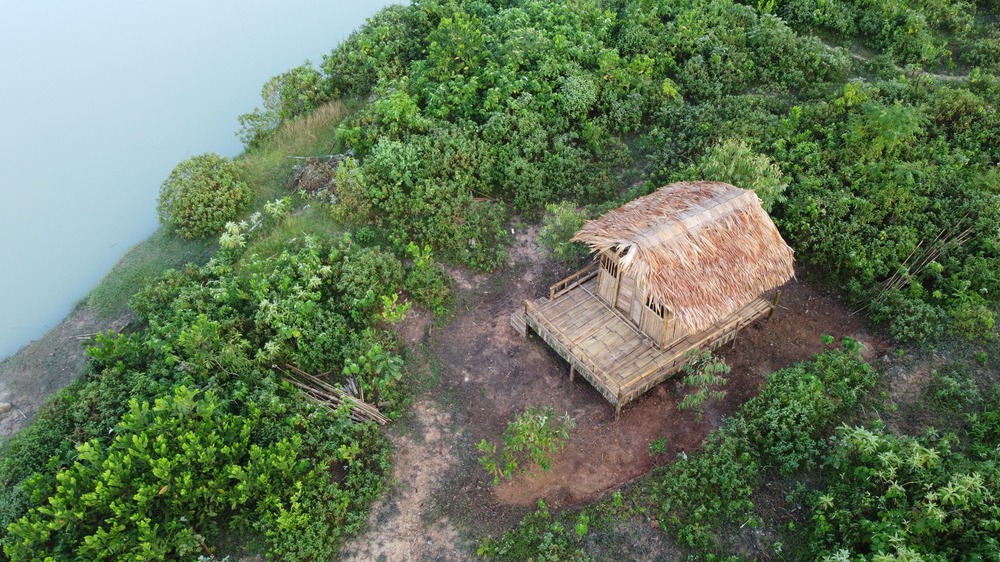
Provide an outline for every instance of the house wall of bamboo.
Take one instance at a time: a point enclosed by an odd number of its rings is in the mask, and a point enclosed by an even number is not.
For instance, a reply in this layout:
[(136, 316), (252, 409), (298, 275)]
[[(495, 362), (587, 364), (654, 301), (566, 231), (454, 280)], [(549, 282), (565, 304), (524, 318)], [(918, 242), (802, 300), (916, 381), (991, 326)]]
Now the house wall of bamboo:
[(627, 274), (622, 273), (618, 257), (612, 251), (601, 252), (597, 281), (597, 295), (611, 307), (618, 311), (658, 346), (662, 348), (685, 336), (686, 332), (667, 307), (651, 298), (641, 290), (635, 278)]

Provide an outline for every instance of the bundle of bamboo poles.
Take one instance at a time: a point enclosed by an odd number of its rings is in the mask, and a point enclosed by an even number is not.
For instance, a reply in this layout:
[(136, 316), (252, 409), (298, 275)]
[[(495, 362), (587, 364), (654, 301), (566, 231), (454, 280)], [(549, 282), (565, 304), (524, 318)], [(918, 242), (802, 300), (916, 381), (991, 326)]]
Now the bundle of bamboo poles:
[(286, 364), (283, 370), (286, 374), (285, 380), (298, 388), (311, 400), (333, 411), (346, 402), (350, 406), (350, 418), (356, 422), (363, 423), (369, 421), (374, 421), (381, 425), (385, 425), (389, 421), (375, 406), (365, 402), (360, 391), (360, 385), (352, 384), (351, 389), (361, 396), (354, 396), (342, 389), (332, 385), (290, 364)]
[(934, 240), (929, 247), (923, 248), (924, 240), (920, 241), (890, 278), (880, 284), (878, 294), (853, 312), (857, 313), (864, 311), (873, 305), (882, 302), (891, 291), (902, 289), (921, 273), (927, 266), (947, 250), (961, 246), (975, 234), (974, 227), (968, 227), (963, 230), (959, 230), (971, 213), (966, 213), (957, 223), (942, 230)]

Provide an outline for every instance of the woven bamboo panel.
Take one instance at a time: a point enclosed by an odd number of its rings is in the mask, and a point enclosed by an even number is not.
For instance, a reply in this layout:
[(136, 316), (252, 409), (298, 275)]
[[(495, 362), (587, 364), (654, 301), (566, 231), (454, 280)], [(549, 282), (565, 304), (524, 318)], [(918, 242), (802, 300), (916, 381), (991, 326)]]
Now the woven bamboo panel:
[(619, 411), (621, 407), (682, 369), (691, 349), (713, 349), (733, 339), (741, 328), (770, 313), (772, 304), (762, 299), (756, 299), (734, 313), (701, 332), (694, 334), (679, 333), (682, 337), (659, 348), (633, 324), (595, 296), (597, 281), (593, 279), (555, 299), (544, 298), (527, 302), (525, 308), (526, 325), (533, 329), (605, 397)]

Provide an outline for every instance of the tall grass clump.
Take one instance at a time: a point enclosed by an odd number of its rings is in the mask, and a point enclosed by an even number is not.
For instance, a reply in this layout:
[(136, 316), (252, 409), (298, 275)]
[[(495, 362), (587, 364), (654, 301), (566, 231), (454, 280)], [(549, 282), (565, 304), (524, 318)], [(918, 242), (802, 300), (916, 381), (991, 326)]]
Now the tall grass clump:
[(337, 127), (350, 111), (348, 105), (338, 100), (321, 105), (313, 112), (282, 124), (270, 139), (258, 146), (248, 150), (243, 157), (244, 177), (254, 190), (255, 196), (254, 208), (259, 208), (266, 202), (282, 196), (295, 166), (304, 161), (293, 157), (304, 157), (328, 155), (338, 151)]

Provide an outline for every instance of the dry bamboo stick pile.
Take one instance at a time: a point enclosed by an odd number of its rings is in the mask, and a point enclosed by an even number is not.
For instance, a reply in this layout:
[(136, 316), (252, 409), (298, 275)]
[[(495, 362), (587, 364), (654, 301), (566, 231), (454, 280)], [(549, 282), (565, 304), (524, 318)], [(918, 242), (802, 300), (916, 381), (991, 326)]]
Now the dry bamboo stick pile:
[(301, 390), (308, 398), (332, 411), (345, 403), (351, 406), (349, 415), (352, 420), (359, 423), (374, 421), (382, 425), (387, 424), (389, 420), (374, 406), (364, 401), (359, 385), (352, 379), (349, 384), (352, 391), (360, 396), (354, 396), (342, 389), (332, 385), (290, 364), (286, 364), (284, 371), (286, 375), (285, 380)]
[(974, 226), (958, 231), (970, 213), (966, 213), (964, 217), (955, 224), (942, 230), (926, 249), (922, 253), (918, 253), (925, 242), (920, 241), (890, 278), (880, 284), (880, 289), (877, 295), (867, 303), (853, 312), (857, 313), (862, 312), (874, 304), (881, 303), (890, 291), (904, 288), (932, 262), (938, 258), (946, 249), (962, 246), (974, 233)]

